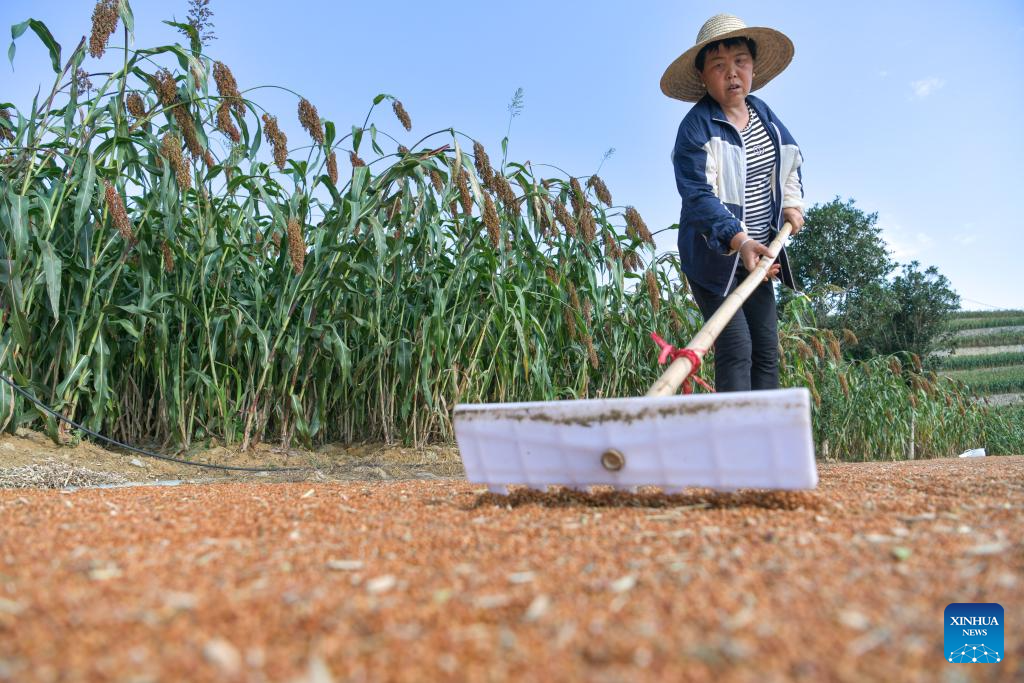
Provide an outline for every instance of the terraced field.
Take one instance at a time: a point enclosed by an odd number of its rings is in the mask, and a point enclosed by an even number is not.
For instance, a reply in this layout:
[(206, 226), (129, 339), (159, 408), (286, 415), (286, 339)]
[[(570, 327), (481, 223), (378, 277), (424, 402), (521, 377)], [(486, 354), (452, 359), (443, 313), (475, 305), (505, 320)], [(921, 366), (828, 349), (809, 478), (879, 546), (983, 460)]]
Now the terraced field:
[(997, 409), (1019, 412), (1024, 426), (1024, 310), (1002, 310), (989, 312), (963, 311), (956, 314), (949, 323), (949, 327), (957, 333), (958, 349), (952, 354), (941, 356), (936, 361), (940, 372), (963, 381)]

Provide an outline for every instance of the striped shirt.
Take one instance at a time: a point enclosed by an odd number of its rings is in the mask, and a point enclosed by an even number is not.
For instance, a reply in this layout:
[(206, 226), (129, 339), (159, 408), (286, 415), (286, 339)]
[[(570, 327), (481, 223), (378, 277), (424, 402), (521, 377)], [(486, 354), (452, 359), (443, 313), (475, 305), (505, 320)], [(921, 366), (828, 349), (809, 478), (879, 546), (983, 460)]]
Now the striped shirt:
[(748, 105), (749, 119), (748, 125), (741, 133), (745, 150), (747, 169), (744, 202), (743, 220), (748, 236), (766, 245), (769, 241), (769, 227), (772, 221), (771, 182), (775, 159), (774, 145), (761, 120), (752, 108)]

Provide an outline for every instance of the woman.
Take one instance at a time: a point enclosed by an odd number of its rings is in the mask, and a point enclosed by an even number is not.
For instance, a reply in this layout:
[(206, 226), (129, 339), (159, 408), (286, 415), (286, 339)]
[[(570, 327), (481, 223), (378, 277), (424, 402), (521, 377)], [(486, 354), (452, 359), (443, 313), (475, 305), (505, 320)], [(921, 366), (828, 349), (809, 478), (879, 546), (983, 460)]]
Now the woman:
[[(793, 42), (774, 29), (747, 26), (738, 17), (723, 14), (710, 18), (699, 31), (696, 43), (669, 66), (661, 80), (662, 91), (668, 96), (695, 104), (681, 123), (673, 153), (675, 177), (682, 201), (678, 243), (682, 266), (695, 299), (706, 321), (719, 308), (728, 293), (754, 268), (783, 222), (791, 222), (794, 235), (803, 227), (801, 153), (789, 132), (764, 101), (749, 95), (780, 73), (793, 58)], [(784, 249), (766, 277), (725, 328), (715, 344), (716, 387), (719, 392), (778, 388), (778, 341), (775, 293), (771, 279), (780, 274), (785, 285), (795, 287)]]

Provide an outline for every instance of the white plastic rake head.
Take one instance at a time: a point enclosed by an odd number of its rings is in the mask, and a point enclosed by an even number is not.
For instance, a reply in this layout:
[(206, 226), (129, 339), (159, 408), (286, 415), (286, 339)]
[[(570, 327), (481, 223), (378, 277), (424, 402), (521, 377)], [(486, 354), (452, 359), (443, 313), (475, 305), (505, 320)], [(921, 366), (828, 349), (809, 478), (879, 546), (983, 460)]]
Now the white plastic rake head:
[(454, 412), (455, 432), (468, 480), (487, 484), (492, 491), (506, 493), (509, 483), (543, 489), (552, 484), (584, 489), (592, 485), (612, 485), (626, 490), (645, 485), (659, 486), (667, 493), (675, 493), (692, 486), (732, 491), (739, 488), (810, 489), (817, 485), (811, 424), (810, 396), (806, 388), (702, 395), (673, 395), (692, 371), (692, 358), (699, 359), (753, 290), (760, 284), (792, 229), (787, 222), (769, 247), (770, 253), (726, 299), (686, 348), (693, 352), (676, 358), (644, 397), (501, 404), (457, 405)]
[(542, 490), (553, 484), (582, 490), (593, 485), (611, 485), (628, 491), (638, 486), (660, 486), (665, 493), (677, 493), (690, 486), (730, 491), (741, 488), (786, 489), (812, 489), (818, 484), (811, 433), (810, 396), (806, 388), (755, 392), (456, 406), (454, 417), (456, 436), (469, 482), (487, 484), (493, 492), (506, 493), (508, 484), (519, 484)]

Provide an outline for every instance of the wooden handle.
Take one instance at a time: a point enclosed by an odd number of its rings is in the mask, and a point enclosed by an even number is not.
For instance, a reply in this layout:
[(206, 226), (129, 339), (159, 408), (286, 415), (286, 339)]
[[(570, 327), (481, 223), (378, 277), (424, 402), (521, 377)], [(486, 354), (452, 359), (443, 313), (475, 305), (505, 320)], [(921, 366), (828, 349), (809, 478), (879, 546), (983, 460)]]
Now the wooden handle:
[[(728, 295), (722, 304), (685, 348), (695, 350), (701, 355), (710, 348), (721, 332), (745, 301), (761, 282), (782, 248), (784, 242), (792, 230), (791, 224), (787, 221), (768, 247), (770, 255), (761, 258), (757, 266), (732, 293)], [(692, 366), (689, 359), (681, 357), (674, 360), (646, 394), (648, 396), (665, 396), (675, 394), (685, 379), (689, 376)]]

